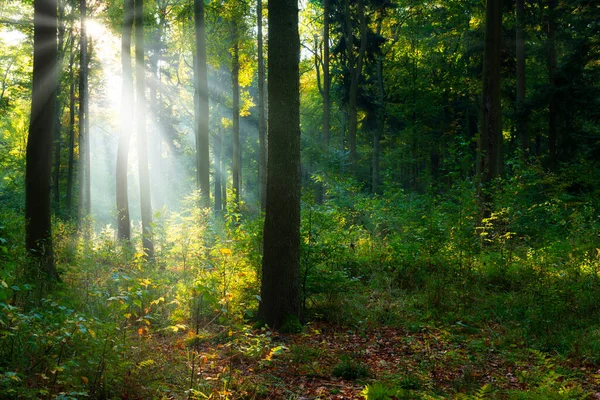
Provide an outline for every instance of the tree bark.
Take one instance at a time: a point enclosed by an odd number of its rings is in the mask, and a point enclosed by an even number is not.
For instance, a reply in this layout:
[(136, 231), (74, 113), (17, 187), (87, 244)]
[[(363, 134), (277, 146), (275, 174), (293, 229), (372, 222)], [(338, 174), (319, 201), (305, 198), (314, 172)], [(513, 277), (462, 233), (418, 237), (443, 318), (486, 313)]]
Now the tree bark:
[(517, 120), (517, 136), (519, 140), (521, 150), (525, 156), (529, 153), (529, 140), (527, 128), (527, 114), (525, 109), (526, 89), (526, 63), (525, 56), (524, 33), (524, 17), (525, 19), (524, 4), (525, 0), (516, 0), (516, 71), (517, 79), (516, 98)]
[(222, 144), (221, 131), (222, 130), (218, 129), (216, 137), (214, 139), (214, 163), (215, 167), (214, 192), (214, 210), (218, 212), (222, 210), (223, 206), (222, 201), (222, 185), (221, 181), (222, 175), (221, 167), (222, 151)]
[(79, 218), (80, 226), (83, 227), (84, 237), (89, 238), (90, 232), (88, 219), (91, 213), (90, 164), (89, 125), (89, 105), (88, 68), (88, 48), (87, 31), (85, 25), (85, 20), (87, 12), (86, 0), (80, 0), (80, 64), (79, 87), (79, 167), (78, 175), (79, 179)]
[(263, 49), (262, 18), (263, 13), (262, 0), (257, 0), (257, 25), (258, 79), (258, 111), (259, 143), (259, 161), (258, 165), (259, 179), (260, 210), (264, 213), (266, 204), (267, 168), (267, 129), (265, 117), (265, 108), (264, 89), (265, 75)]
[(201, 191), (202, 207), (210, 207), (210, 169), (209, 146), (209, 111), (206, 48), (206, 37), (204, 17), (204, 0), (194, 0), (195, 35), (196, 45), (196, 60), (194, 73), (195, 75), (195, 87), (197, 99), (196, 118), (197, 125), (196, 134), (196, 146), (197, 188)]
[(350, 0), (345, 0), (346, 25), (345, 30), (348, 61), (348, 68), (350, 75), (350, 84), (348, 102), (348, 130), (349, 160), (351, 168), (354, 169), (357, 158), (356, 140), (357, 132), (357, 111), (358, 86), (362, 73), (362, 66), (367, 44), (367, 27), (366, 18), (363, 0), (357, 0), (357, 11), (360, 23), (360, 45), (358, 54), (354, 55), (353, 41), (353, 29), (350, 12)]
[(501, 0), (487, 0), (486, 23), (483, 69), (483, 89), (481, 113), (481, 124), (478, 151), (479, 160), (478, 165), (482, 185), (484, 189), (481, 197), (484, 217), (490, 213), (489, 205), (491, 198), (488, 188), (491, 181), (503, 173), (502, 132), (502, 113), (500, 99), (500, 61), (502, 18)]
[(329, 34), (329, 0), (324, 0), (323, 5), (324, 10), (323, 25), (323, 143), (325, 151), (328, 151), (330, 140), (330, 90), (329, 61), (330, 57)]
[(134, 0), (135, 47), (136, 71), (136, 92), (137, 98), (135, 104), (135, 110), (137, 126), (138, 158), (140, 193), (141, 206), (142, 234), (143, 247), (146, 257), (151, 260), (154, 258), (154, 253), (152, 225), (152, 214), (149, 171), (145, 111), (146, 104), (145, 99), (145, 77), (144, 44), (143, 7), (143, 0)]
[[(385, 128), (385, 104), (384, 99), (385, 95), (384, 91), (383, 70), (383, 54), (377, 54), (377, 71), (378, 103), (378, 109), (377, 126), (373, 135), (373, 149), (372, 172), (372, 184), (371, 189), (373, 194), (378, 193), (380, 180), (380, 156), (381, 150), (380, 141)], [(381, 35), (381, 32), (383, 20), (383, 12), (381, 9), (377, 23), (377, 35)]]
[(233, 105), (232, 116), (233, 126), (232, 139), (233, 143), (232, 166), (233, 193), (235, 206), (239, 210), (241, 195), (241, 159), (240, 138), (239, 115), (239, 72), (240, 68), (239, 61), (239, 38), (237, 32), (237, 27), (234, 27), (233, 42), (232, 73), (232, 93)]
[(130, 217), (128, 199), (128, 158), (132, 126), (132, 122), (130, 116), (134, 108), (133, 99), (133, 77), (131, 55), (131, 41), (133, 25), (134, 9), (134, 4), (133, 0), (124, 0), (123, 4), (124, 10), (121, 47), (122, 80), (121, 105), (121, 131), (118, 145), (116, 169), (116, 195), (118, 236), (119, 240), (129, 241), (131, 238), (130, 225)]
[(556, 21), (555, 16), (557, 0), (548, 0), (548, 14), (547, 37), (548, 48), (547, 51), (547, 65), (549, 78), (550, 88), (548, 103), (548, 131), (549, 153), (549, 166), (551, 170), (555, 170), (558, 164), (557, 143), (558, 134), (557, 119), (559, 110), (558, 103), (558, 97), (556, 94), (557, 87), (556, 80), (557, 68), (556, 37)]
[[(53, 189), (53, 200), (56, 214), (60, 212), (60, 178), (61, 156), (61, 149), (62, 145), (61, 138), (61, 112), (60, 95), (62, 87), (59, 73), (57, 84), (57, 96), (55, 111), (55, 125), (56, 123), (54, 142), (54, 166)], [(64, 56), (64, 36), (65, 32), (64, 21), (64, 6), (61, 0), (59, 1), (58, 8), (58, 38), (57, 61), (58, 68), (61, 69)]]
[(75, 141), (75, 84), (74, 61), (74, 55), (73, 46), (71, 46), (71, 52), (69, 64), (69, 77), (70, 82), (69, 95), (69, 138), (67, 175), (66, 196), (66, 210), (70, 219), (73, 215), (72, 205), (73, 191), (73, 185), (74, 167), (75, 159), (74, 155)]
[(264, 231), (260, 315), (268, 325), (276, 329), (287, 328), (286, 324), (299, 320), (301, 310), (299, 261), (300, 257), (300, 184), (301, 180), (299, 98), (299, 59), (298, 6), (296, 0), (282, 0), (269, 4), (268, 27), (269, 42), (268, 57), (268, 116), (269, 126), (267, 198)]
[(26, 223), (26, 247), (30, 255), (39, 262), (39, 271), (31, 271), (33, 276), (39, 278), (40, 274), (51, 280), (59, 279), (54, 262), (51, 232), (51, 184), (52, 162), (52, 142), (54, 135), (56, 98), (58, 81), (57, 72), (57, 0), (34, 0), (34, 48), (31, 117), (27, 144), (25, 189), (26, 193), (25, 215)]

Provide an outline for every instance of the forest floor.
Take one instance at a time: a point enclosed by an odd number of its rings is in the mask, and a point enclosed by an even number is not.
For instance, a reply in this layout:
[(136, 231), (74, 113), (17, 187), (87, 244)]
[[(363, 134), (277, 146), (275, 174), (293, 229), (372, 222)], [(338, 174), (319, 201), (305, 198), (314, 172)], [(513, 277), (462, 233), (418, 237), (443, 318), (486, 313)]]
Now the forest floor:
[[(302, 333), (282, 335), (266, 330), (220, 328), (211, 332), (150, 335), (142, 329), (137, 332), (143, 342), (138, 355), (137, 369), (129, 376), (123, 398), (155, 398), (159, 390), (162, 398), (262, 399), (370, 399), (517, 398), (521, 399), (572, 398), (600, 399), (600, 369), (596, 366), (547, 354), (514, 344), (504, 347), (499, 339), (503, 333), (500, 326), (488, 326), (483, 333), (463, 324), (442, 328), (422, 326), (351, 329), (326, 323), (313, 323), (306, 326)], [(181, 386), (194, 388), (182, 394)]]

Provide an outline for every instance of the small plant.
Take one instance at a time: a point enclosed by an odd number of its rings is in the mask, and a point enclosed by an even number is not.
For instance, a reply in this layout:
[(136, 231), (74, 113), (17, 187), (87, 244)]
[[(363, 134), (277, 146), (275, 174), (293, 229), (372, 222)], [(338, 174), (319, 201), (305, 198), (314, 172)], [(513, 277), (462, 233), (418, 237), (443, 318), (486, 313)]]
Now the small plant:
[(370, 377), (370, 372), (368, 367), (346, 355), (343, 355), (333, 369), (333, 376), (341, 378), (347, 380), (355, 380)]
[(388, 388), (381, 383), (377, 382), (373, 384), (366, 385), (361, 393), (365, 400), (386, 400), (391, 399)]

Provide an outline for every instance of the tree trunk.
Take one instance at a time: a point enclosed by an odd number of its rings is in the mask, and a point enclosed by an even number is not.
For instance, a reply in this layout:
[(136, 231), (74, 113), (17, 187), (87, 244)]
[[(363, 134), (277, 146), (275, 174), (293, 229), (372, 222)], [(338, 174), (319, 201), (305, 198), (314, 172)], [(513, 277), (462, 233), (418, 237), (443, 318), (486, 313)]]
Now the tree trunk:
[(66, 211), (70, 219), (73, 215), (72, 205), (73, 191), (73, 185), (74, 167), (75, 159), (74, 155), (75, 141), (75, 83), (74, 62), (74, 54), (73, 47), (71, 44), (71, 52), (69, 64), (70, 87), (69, 90), (69, 145), (68, 149), (69, 153), (68, 158), (67, 175), (66, 198)]
[(529, 139), (527, 129), (527, 115), (524, 104), (526, 97), (526, 65), (524, 39), (524, 17), (525, 19), (524, 4), (525, 0), (516, 0), (516, 70), (517, 80), (516, 97), (517, 119), (517, 136), (519, 140), (521, 150), (525, 156), (529, 153)]
[(298, 27), (298, 6), (296, 0), (282, 0), (270, 4), (268, 18), (269, 43), (268, 54), (268, 116), (269, 126), (267, 199), (264, 231), (260, 315), (268, 325), (276, 329), (294, 329), (293, 323), (299, 319), (301, 310), (299, 261), (300, 257), (300, 182), (301, 178), (299, 108), (299, 57), (300, 49)]
[(80, 64), (79, 87), (79, 167), (78, 175), (79, 179), (79, 221), (84, 233), (84, 237), (89, 238), (90, 233), (90, 228), (88, 219), (91, 213), (90, 164), (89, 129), (89, 109), (88, 105), (89, 101), (88, 74), (88, 48), (87, 33), (84, 21), (87, 13), (86, 0), (80, 0)]
[[(383, 55), (379, 54), (377, 57), (377, 78), (379, 107), (378, 111), (377, 124), (373, 137), (373, 149), (372, 172), (372, 193), (374, 194), (379, 191), (380, 176), (380, 156), (381, 150), (380, 141), (385, 128), (385, 112), (383, 72)], [(381, 10), (380, 13), (377, 24), (377, 35), (381, 34), (383, 18), (383, 13)]]
[[(61, 149), (62, 145), (61, 140), (61, 113), (60, 94), (62, 89), (60, 77), (58, 75), (57, 88), (57, 95), (55, 111), (55, 124), (54, 151), (54, 166), (53, 189), (53, 200), (56, 214), (60, 212), (60, 178), (61, 156)], [(64, 6), (61, 0), (59, 1), (58, 10), (58, 39), (57, 62), (58, 68), (61, 69), (64, 56), (64, 36), (65, 32), (64, 21)]]
[(221, 180), (222, 174), (221, 169), (222, 139), (220, 135), (221, 133), (220, 128), (214, 140), (214, 163), (215, 167), (214, 192), (214, 210), (218, 212), (222, 210), (223, 206), (222, 201), (222, 185)]
[(154, 248), (152, 238), (153, 234), (152, 229), (152, 214), (149, 171), (148, 166), (148, 155), (146, 129), (145, 109), (146, 105), (145, 98), (145, 78), (144, 45), (143, 6), (143, 0), (134, 0), (135, 45), (136, 73), (136, 93), (137, 97), (135, 105), (137, 128), (138, 154), (139, 179), (141, 207), (142, 231), (143, 249), (147, 258), (151, 260), (154, 258)]
[(118, 146), (116, 170), (116, 192), (118, 239), (129, 241), (131, 238), (130, 225), (130, 217), (128, 201), (128, 158), (131, 132), (132, 130), (132, 121), (130, 117), (134, 107), (133, 102), (133, 77), (131, 55), (131, 40), (133, 24), (134, 8), (134, 4), (133, 0), (124, 0), (124, 11), (121, 46), (122, 79), (121, 130)]
[(558, 103), (558, 97), (556, 94), (557, 86), (556, 82), (557, 64), (556, 42), (555, 38), (556, 30), (556, 22), (555, 18), (556, 6), (556, 0), (548, 0), (548, 14), (547, 37), (548, 44), (547, 57), (547, 65), (550, 84), (550, 91), (548, 103), (548, 109), (549, 113), (548, 118), (549, 165), (551, 170), (555, 170), (558, 164), (557, 143), (558, 134), (557, 119), (559, 110)]
[(330, 140), (330, 93), (329, 60), (330, 56), (329, 37), (329, 0), (324, 0), (323, 5), (324, 9), (323, 26), (323, 143), (325, 151), (328, 151)]
[[(30, 255), (39, 262), (39, 271), (30, 271), (34, 279), (44, 275), (46, 279), (55, 280), (59, 278), (55, 267), (53, 253), (51, 231), (51, 184), (52, 162), (52, 143), (54, 135), (56, 98), (58, 81), (57, 74), (57, 0), (34, 0), (34, 47), (31, 115), (26, 154), (26, 176), (25, 180), (26, 200), (25, 210), (26, 228), (26, 247)], [(42, 277), (41, 282), (46, 281)]]
[(486, 11), (486, 24), (483, 69), (483, 89), (481, 115), (481, 124), (478, 151), (481, 182), (484, 189), (481, 197), (484, 217), (489, 215), (491, 198), (489, 185), (491, 181), (503, 173), (502, 136), (502, 128), (500, 94), (500, 62), (502, 15), (501, 0), (488, 0)]
[(257, 14), (258, 68), (258, 111), (259, 143), (259, 161), (258, 165), (259, 179), (260, 210), (264, 212), (266, 204), (267, 167), (267, 128), (265, 118), (265, 108), (264, 89), (265, 75), (263, 51), (262, 16), (262, 0), (257, 0)]
[(195, 75), (195, 87), (197, 99), (196, 118), (197, 125), (196, 134), (196, 156), (197, 178), (197, 187), (201, 191), (202, 207), (210, 207), (210, 179), (209, 136), (209, 111), (206, 48), (206, 38), (204, 16), (204, 0), (194, 0), (195, 35), (196, 45), (196, 60), (194, 73)]
[(360, 23), (360, 44), (358, 56), (354, 54), (354, 49), (352, 45), (354, 41), (351, 17), (350, 12), (350, 0), (345, 0), (346, 26), (345, 32), (346, 38), (348, 61), (348, 68), (351, 80), (350, 83), (348, 103), (348, 129), (349, 161), (352, 169), (354, 169), (357, 158), (356, 140), (357, 132), (357, 109), (358, 87), (359, 81), (362, 74), (362, 66), (367, 44), (367, 26), (363, 0), (357, 0), (357, 11)]
[(239, 120), (239, 72), (240, 68), (239, 61), (239, 39), (236, 26), (235, 28), (234, 36), (232, 64), (232, 93), (233, 103), (232, 118), (233, 124), (232, 143), (233, 147), (232, 164), (232, 171), (233, 189), (234, 201), (238, 210), (239, 210), (241, 194), (241, 158)]

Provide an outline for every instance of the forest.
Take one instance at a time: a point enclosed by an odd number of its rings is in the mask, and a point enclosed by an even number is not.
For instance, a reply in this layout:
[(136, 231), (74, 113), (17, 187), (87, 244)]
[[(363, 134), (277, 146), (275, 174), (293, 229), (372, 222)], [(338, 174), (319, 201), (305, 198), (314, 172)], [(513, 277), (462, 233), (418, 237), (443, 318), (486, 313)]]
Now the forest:
[(0, 0), (0, 399), (389, 399), (600, 399), (600, 0)]

